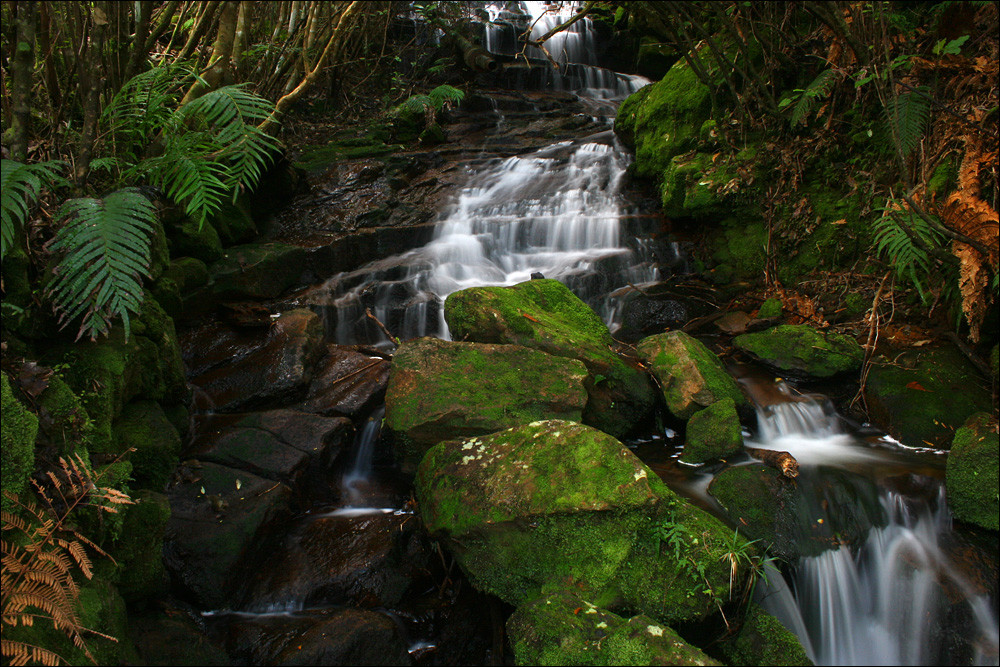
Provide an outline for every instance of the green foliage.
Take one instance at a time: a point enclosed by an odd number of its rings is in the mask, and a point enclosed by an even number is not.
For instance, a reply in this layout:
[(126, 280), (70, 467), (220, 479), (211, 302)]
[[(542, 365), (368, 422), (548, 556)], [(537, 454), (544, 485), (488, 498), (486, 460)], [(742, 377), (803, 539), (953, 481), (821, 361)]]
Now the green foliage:
[(890, 201), (883, 210), (883, 214), (875, 223), (875, 243), (879, 254), (889, 261), (895, 269), (897, 277), (909, 279), (917, 289), (922, 301), (926, 302), (927, 296), (923, 285), (930, 275), (933, 263), (928, 250), (940, 247), (944, 241), (944, 236), (921, 217), (909, 210), (898, 206)]
[(92, 338), (107, 332), (114, 317), (121, 316), (128, 338), (130, 313), (138, 314), (143, 297), (142, 276), (148, 276), (150, 257), (150, 241), (156, 216), (155, 207), (141, 194), (132, 188), (115, 192), (102, 199), (79, 198), (66, 201), (59, 214), (69, 221), (58, 233), (52, 245), (52, 250), (65, 252), (49, 290), (62, 325), (83, 314), (83, 318), (77, 337), (87, 334)]
[(930, 108), (929, 99), (925, 91), (921, 90), (915, 90), (903, 93), (891, 99), (886, 107), (887, 118), (892, 135), (903, 157), (908, 156), (918, 145), (928, 121)]
[(962, 45), (971, 37), (968, 35), (964, 35), (952, 40), (945, 38), (938, 41), (933, 48), (934, 55), (960, 55)]
[(0, 257), (5, 257), (9, 248), (14, 245), (17, 232), (24, 224), (28, 217), (31, 206), (38, 200), (43, 187), (49, 188), (66, 183), (57, 171), (66, 164), (61, 161), (51, 161), (33, 164), (25, 164), (12, 160), (3, 159), (0, 163), (0, 213), (2, 217), (0, 227)]
[(224, 86), (177, 106), (181, 93), (200, 79), (185, 67), (166, 66), (152, 69), (131, 79), (113, 99), (102, 116), (112, 133), (113, 140), (125, 166), (121, 178), (127, 182), (147, 181), (162, 188), (170, 198), (184, 205), (186, 213), (201, 224), (220, 209), (223, 199), (228, 196), (235, 198), (241, 188), (254, 187), (278, 146), (275, 139), (256, 126), (272, 116), (275, 105), (240, 85)]
[[(811, 112), (816, 102), (829, 96), (840, 77), (837, 71), (833, 69), (827, 69), (822, 72), (804, 89), (796, 89), (795, 91), (798, 95), (798, 101), (793, 110), (791, 117), (791, 125), (796, 125), (804, 122)], [(779, 104), (779, 108), (786, 107), (794, 101), (794, 96), (783, 99)]]
[(461, 103), (464, 98), (464, 91), (449, 85), (445, 84), (435, 88), (428, 93), (411, 96), (397, 107), (400, 112), (418, 113), (432, 111), (439, 111), (448, 106)]
[(702, 560), (693, 558), (690, 552), (693, 547), (697, 546), (699, 541), (697, 537), (692, 536), (684, 525), (668, 520), (654, 525), (653, 536), (659, 552), (666, 546), (684, 571), (699, 580), (699, 586), (693, 593), (714, 594), (708, 579), (707, 568)]

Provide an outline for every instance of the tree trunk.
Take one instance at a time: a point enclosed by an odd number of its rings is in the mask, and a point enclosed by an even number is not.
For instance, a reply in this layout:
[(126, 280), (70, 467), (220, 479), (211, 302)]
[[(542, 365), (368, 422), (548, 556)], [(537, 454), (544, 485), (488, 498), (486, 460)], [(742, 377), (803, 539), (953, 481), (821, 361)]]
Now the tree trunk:
[(186, 43), (173, 62), (181, 62), (191, 57), (194, 53), (202, 37), (207, 33), (217, 9), (221, 3), (221, 0), (211, 0), (206, 6), (204, 11), (199, 18), (194, 26)]
[(82, 90), (84, 91), (84, 122), (79, 145), (74, 176), (78, 187), (84, 183), (89, 173), (94, 146), (100, 109), (100, 97), (105, 81), (105, 77), (102, 59), (105, 31), (108, 23), (106, 11), (107, 1), (95, 2), (91, 15), (93, 24), (85, 55), (85, 64), (82, 69), (86, 74)]
[(209, 64), (201, 73), (203, 81), (197, 81), (189, 90), (182, 101), (182, 105), (226, 83), (231, 77), (231, 60), (233, 51), (237, 20), (239, 13), (240, 1), (226, 0), (222, 5), (216, 39), (213, 45), (212, 53)]
[(159, 14), (156, 26), (147, 36), (144, 48), (144, 53), (149, 54), (158, 39), (170, 26), (171, 20), (177, 9), (181, 5), (181, 0), (170, 0), (164, 7)]
[(147, 40), (153, 5), (152, 0), (141, 0), (137, 2), (138, 10), (136, 17), (136, 26), (132, 46), (132, 51), (124, 73), (123, 82), (126, 82), (142, 70), (148, 55)]
[(53, 120), (53, 126), (58, 126), (61, 115), (62, 96), (54, 61), (53, 46), (51, 40), (51, 28), (52, 18), (48, 2), (40, 2), (39, 47), (41, 56), (44, 60), (45, 84), (51, 107)]
[(15, 47), (11, 65), (11, 99), (12, 103), (11, 126), (11, 154), (14, 160), (26, 163), (30, 125), (30, 109), (31, 81), (34, 64), (35, 38), (35, 18), (37, 10), (37, 2), (31, 1), (17, 4), (16, 33)]

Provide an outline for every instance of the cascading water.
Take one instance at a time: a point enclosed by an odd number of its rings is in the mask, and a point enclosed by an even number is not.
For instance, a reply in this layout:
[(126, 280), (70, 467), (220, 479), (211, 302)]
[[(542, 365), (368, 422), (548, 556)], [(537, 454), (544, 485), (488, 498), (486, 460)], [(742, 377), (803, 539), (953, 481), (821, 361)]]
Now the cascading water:
[[(842, 545), (802, 559), (791, 568), (788, 582), (775, 570), (759, 593), (761, 603), (799, 637), (815, 664), (844, 665), (997, 664), (998, 648), (997, 618), (987, 595), (978, 591), (959, 570), (945, 546), (952, 527), (941, 480), (912, 474), (913, 484), (924, 488), (918, 497), (885, 488), (879, 489), (877, 516), (870, 517), (874, 525), (858, 545)], [(889, 449), (872, 449), (840, 428), (839, 418), (825, 402), (795, 395), (786, 388), (779, 389), (789, 400), (758, 407), (759, 441), (752, 445), (790, 452), (803, 467), (798, 486), (820, 487), (824, 475), (865, 466), (896, 467), (900, 473), (907, 465)], [(830, 504), (823, 499), (812, 509), (819, 521), (837, 519), (826, 514)], [(962, 637), (949, 637), (948, 623), (962, 626)]]

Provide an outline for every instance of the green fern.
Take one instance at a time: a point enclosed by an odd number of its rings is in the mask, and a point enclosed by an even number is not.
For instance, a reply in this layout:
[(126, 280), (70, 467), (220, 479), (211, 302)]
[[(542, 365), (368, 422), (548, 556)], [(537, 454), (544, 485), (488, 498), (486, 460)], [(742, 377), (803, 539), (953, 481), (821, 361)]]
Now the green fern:
[(445, 105), (456, 104), (460, 104), (464, 98), (465, 92), (450, 85), (445, 84), (437, 87), (428, 93), (431, 102), (436, 110), (441, 110)]
[(60, 211), (60, 217), (68, 218), (68, 222), (57, 234), (51, 249), (67, 253), (60, 262), (49, 291), (62, 326), (83, 315), (77, 338), (85, 334), (94, 339), (99, 334), (106, 334), (114, 317), (122, 317), (126, 339), (130, 331), (130, 315), (139, 313), (143, 297), (142, 278), (149, 275), (151, 237), (154, 232), (156, 210), (152, 203), (135, 189), (126, 189), (112, 193), (103, 199), (81, 198), (69, 200)]
[(928, 121), (930, 105), (929, 100), (925, 92), (917, 90), (904, 93), (891, 100), (886, 108), (887, 120), (891, 134), (898, 145), (900, 151), (904, 157), (908, 156), (918, 145)]
[(896, 271), (897, 277), (909, 279), (916, 287), (922, 301), (926, 303), (926, 294), (923, 282), (931, 280), (932, 260), (925, 248), (920, 245), (904, 230), (902, 225), (906, 225), (913, 237), (917, 238), (925, 247), (936, 248), (943, 244), (945, 237), (919, 216), (908, 210), (891, 208), (888, 203), (881, 216), (874, 224), (876, 247), (880, 255), (889, 261)]
[(839, 77), (838, 73), (831, 68), (820, 73), (806, 88), (802, 90), (798, 102), (792, 112), (791, 121), (793, 125), (803, 123), (811, 112), (816, 102), (829, 96)]
[(0, 258), (5, 257), (9, 249), (14, 245), (18, 230), (22, 227), (28, 218), (31, 207), (38, 199), (43, 187), (51, 188), (67, 182), (58, 172), (66, 164), (61, 161), (51, 161), (33, 164), (25, 164), (12, 160), (3, 159), (0, 163)]

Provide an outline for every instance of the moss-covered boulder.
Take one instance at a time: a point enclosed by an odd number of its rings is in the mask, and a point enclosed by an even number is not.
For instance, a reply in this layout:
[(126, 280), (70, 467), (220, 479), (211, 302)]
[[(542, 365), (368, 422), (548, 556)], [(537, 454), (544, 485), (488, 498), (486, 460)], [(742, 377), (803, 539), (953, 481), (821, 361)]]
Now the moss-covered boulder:
[(736, 406), (746, 405), (746, 399), (738, 384), (728, 373), (719, 358), (698, 340), (681, 331), (673, 331), (645, 338), (637, 344), (636, 350), (658, 381), (670, 412), (679, 419), (687, 420), (698, 411), (724, 398), (731, 398)]
[(564, 285), (555, 280), (532, 280), (510, 287), (485, 287), (462, 290), (447, 296), (444, 315), (454, 339), (485, 343), (514, 344), (534, 348), (553, 355), (581, 360), (589, 370), (585, 385), (589, 396), (582, 421), (617, 437), (625, 436), (650, 414), (655, 402), (655, 391), (644, 373), (626, 362), (613, 348), (610, 332), (598, 315)]
[(223, 246), (216, 229), (209, 223), (200, 224), (196, 221), (184, 216), (169, 216), (163, 221), (171, 257), (192, 257), (209, 264), (223, 258)]
[(995, 531), (1000, 529), (1000, 440), (997, 420), (986, 413), (975, 413), (956, 433), (948, 456), (946, 482), (949, 505), (954, 513), (960, 520), (976, 524)]
[(126, 601), (131, 602), (151, 601), (165, 593), (169, 582), (163, 560), (162, 548), (165, 529), (170, 516), (170, 506), (167, 497), (161, 493), (148, 490), (141, 490), (131, 495), (136, 504), (126, 507), (122, 529), (112, 551), (119, 568), (119, 590)]
[(681, 458), (685, 463), (702, 463), (707, 461), (721, 459), (742, 450), (743, 442), (740, 422), (732, 398), (726, 397), (695, 413), (687, 423), (686, 438)]
[(39, 413), (43, 417), (40, 421), (40, 427), (48, 444), (55, 447), (59, 455), (64, 457), (77, 453), (86, 456), (93, 433), (94, 426), (80, 397), (72, 390), (59, 373), (53, 373), (48, 380), (48, 385), (36, 399)]
[(431, 338), (422, 338), (403, 343), (394, 355), (386, 396), (386, 425), (398, 435), (397, 451), (406, 467), (415, 467), (429, 447), (443, 440), (489, 433), (520, 424), (551, 418), (579, 421), (587, 399), (584, 383), (587, 371), (583, 363), (520, 346), (449, 342)]
[(508, 619), (506, 626), (517, 665), (716, 665), (720, 664), (680, 638), (674, 630), (646, 615), (639, 615), (628, 619), (593, 604), (573, 592), (557, 591), (521, 605)]
[(216, 231), (223, 246), (226, 247), (242, 243), (248, 243), (254, 240), (259, 232), (247, 207), (246, 196), (237, 199), (236, 203), (227, 198), (222, 201), (219, 209), (211, 219), (210, 224)]
[(758, 604), (750, 603), (742, 625), (735, 637), (718, 643), (715, 650), (723, 656), (727, 664), (756, 667), (797, 666), (807, 667), (813, 665), (799, 639), (775, 618), (769, 614)]
[(190, 297), (192, 293), (207, 285), (210, 279), (207, 265), (202, 260), (191, 257), (181, 257), (172, 261), (160, 277), (151, 288), (151, 292), (167, 314), (174, 318), (188, 315), (187, 311), (192, 304)]
[(181, 446), (180, 436), (157, 402), (146, 400), (139, 400), (130, 403), (124, 407), (113, 427), (113, 432), (119, 447), (124, 450), (132, 447), (135, 451), (129, 456), (133, 465), (134, 487), (145, 488), (161, 491), (170, 479), (179, 461)]
[(887, 358), (878, 358), (870, 370), (864, 389), (866, 402), (872, 421), (898, 440), (911, 447), (927, 446), (948, 448), (956, 431), (974, 412), (991, 411), (992, 405), (988, 383), (978, 373), (974, 366), (954, 347), (948, 346), (934, 349), (918, 348)]
[[(2, 447), (0, 447), (0, 471), (2, 469), (3, 489), (12, 493), (20, 494), (25, 491), (34, 468), (34, 456), (35, 440), (38, 433), (38, 417), (25, 407), (14, 395), (6, 372), (0, 372), (0, 410), (2, 414), (0, 421), (0, 433), (2, 433)], [(3, 497), (2, 504), (4, 510), (8, 510), (11, 503)]]
[(415, 484), (424, 524), (432, 534), (444, 538), (474, 586), (517, 606), (551, 589), (568, 588), (584, 591), (600, 606), (619, 604), (665, 621), (703, 618), (715, 608), (713, 595), (727, 594), (730, 571), (722, 560), (733, 543), (746, 544), (715, 518), (680, 499), (621, 442), (596, 429), (567, 421), (553, 420), (532, 423), (487, 436), (439, 443), (426, 454), (418, 471)]
[(781, 325), (762, 332), (743, 334), (733, 339), (733, 345), (785, 374), (826, 378), (842, 373), (859, 371), (864, 358), (864, 352), (860, 345), (851, 337), (828, 331), (819, 331), (807, 325)]
[(229, 249), (223, 258), (209, 265), (213, 281), (212, 290), (215, 297), (220, 300), (234, 300), (265, 299), (279, 296), (286, 290), (299, 284), (307, 273), (307, 250), (302, 247), (278, 243), (260, 243), (235, 246)]

